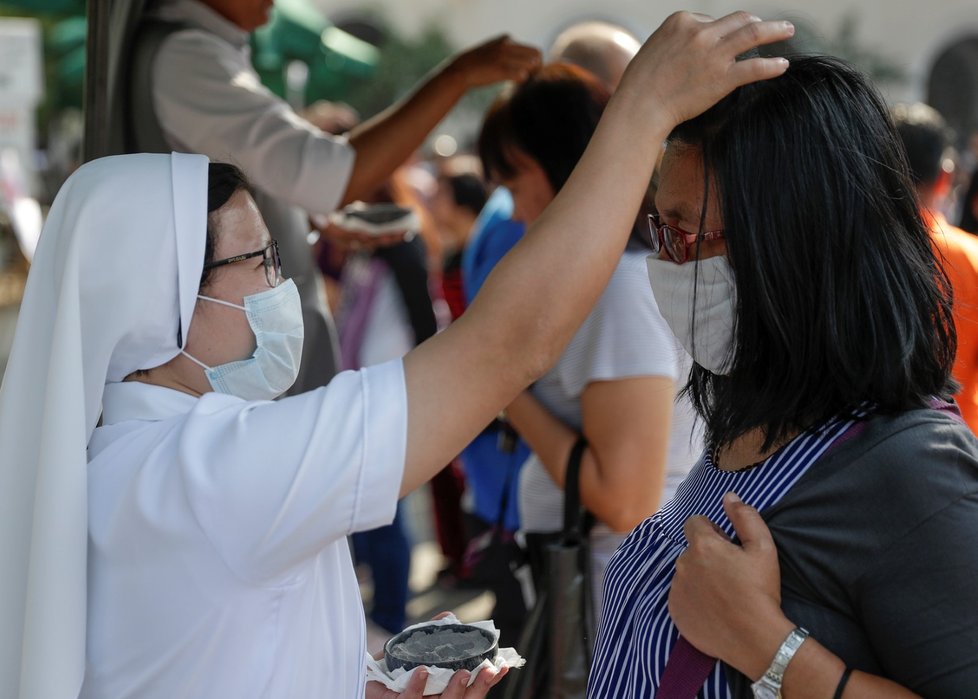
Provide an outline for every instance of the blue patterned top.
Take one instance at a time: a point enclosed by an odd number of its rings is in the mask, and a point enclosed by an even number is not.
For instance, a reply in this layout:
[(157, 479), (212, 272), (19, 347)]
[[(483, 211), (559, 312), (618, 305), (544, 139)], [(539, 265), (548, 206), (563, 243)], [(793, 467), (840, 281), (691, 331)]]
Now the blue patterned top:
[[(726, 534), (733, 536), (733, 527), (722, 508), (722, 495), (732, 490), (746, 503), (761, 511), (777, 503), (821, 455), (866, 412), (861, 410), (829, 421), (822, 426), (802, 433), (758, 465), (743, 471), (722, 471), (715, 466), (709, 453), (704, 454), (678, 489), (675, 497), (633, 531), (621, 544), (611, 560), (606, 574), (603, 611), (597, 636), (594, 661), (588, 685), (588, 698), (654, 697), (678, 632), (668, 613), (667, 602), (676, 560), (688, 545), (683, 530), (683, 523), (692, 515), (704, 515), (717, 524)], [(717, 663), (699, 695), (700, 699), (731, 699), (722, 663)]]

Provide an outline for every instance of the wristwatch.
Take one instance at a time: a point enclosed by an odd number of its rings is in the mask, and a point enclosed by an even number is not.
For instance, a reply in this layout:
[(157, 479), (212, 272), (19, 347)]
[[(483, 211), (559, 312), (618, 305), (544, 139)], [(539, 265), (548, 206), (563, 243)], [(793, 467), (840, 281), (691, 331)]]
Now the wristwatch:
[(798, 649), (809, 635), (808, 631), (801, 627), (795, 627), (780, 645), (770, 666), (756, 683), (752, 683), (751, 688), (755, 699), (780, 699), (783, 676), (788, 664)]

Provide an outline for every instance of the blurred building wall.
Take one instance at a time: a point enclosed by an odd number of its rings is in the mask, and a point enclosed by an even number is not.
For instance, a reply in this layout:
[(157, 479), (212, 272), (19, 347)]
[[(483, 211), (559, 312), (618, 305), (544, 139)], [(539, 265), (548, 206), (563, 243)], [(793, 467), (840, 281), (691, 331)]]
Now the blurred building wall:
[[(460, 47), (494, 34), (508, 32), (521, 39), (546, 47), (565, 26), (584, 19), (601, 19), (620, 23), (644, 39), (671, 12), (678, 9), (696, 9), (717, 17), (737, 9), (746, 9), (766, 18), (783, 17), (804, 21), (815, 32), (832, 41), (847, 18), (854, 20), (855, 39), (863, 49), (879, 54), (906, 76), (903, 80), (880, 86), (891, 101), (925, 99), (931, 69), (938, 58), (956, 42), (971, 36), (978, 37), (978, 14), (974, 0), (862, 0), (857, 3), (850, 0), (785, 0), (781, 2), (762, 0), (753, 3), (707, 0), (691, 3), (664, 2), (660, 0), (605, 0), (597, 4), (591, 0), (443, 0), (376, 0), (370, 5), (378, 8), (404, 32), (418, 31), (428, 23), (437, 23)], [(324, 11), (334, 18), (363, 14), (364, 3), (359, 0), (317, 0)]]

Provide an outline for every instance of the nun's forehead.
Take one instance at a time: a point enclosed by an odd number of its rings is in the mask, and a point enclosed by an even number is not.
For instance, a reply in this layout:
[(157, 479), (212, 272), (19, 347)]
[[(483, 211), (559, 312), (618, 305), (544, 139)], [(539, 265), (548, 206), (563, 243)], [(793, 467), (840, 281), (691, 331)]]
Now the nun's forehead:
[(258, 249), (271, 243), (272, 237), (253, 197), (244, 189), (236, 190), (223, 206), (209, 214), (208, 218), (210, 229), (215, 233), (215, 256), (230, 256)]

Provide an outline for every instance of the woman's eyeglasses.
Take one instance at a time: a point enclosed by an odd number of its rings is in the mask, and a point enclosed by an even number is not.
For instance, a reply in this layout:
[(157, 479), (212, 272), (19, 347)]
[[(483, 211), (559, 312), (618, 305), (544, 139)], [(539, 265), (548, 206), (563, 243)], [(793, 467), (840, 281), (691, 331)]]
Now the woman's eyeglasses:
[(658, 255), (663, 246), (671, 260), (678, 264), (682, 264), (689, 259), (689, 250), (699, 239), (704, 241), (724, 239), (724, 230), (705, 231), (701, 234), (689, 232), (677, 227), (662, 223), (658, 214), (648, 214), (648, 218), (651, 235), (652, 253)]
[(234, 256), (205, 264), (202, 270), (206, 271), (218, 267), (254, 258), (262, 255), (266, 279), (271, 288), (277, 286), (282, 277), (282, 267), (277, 242), (273, 240), (269, 245), (259, 250)]

